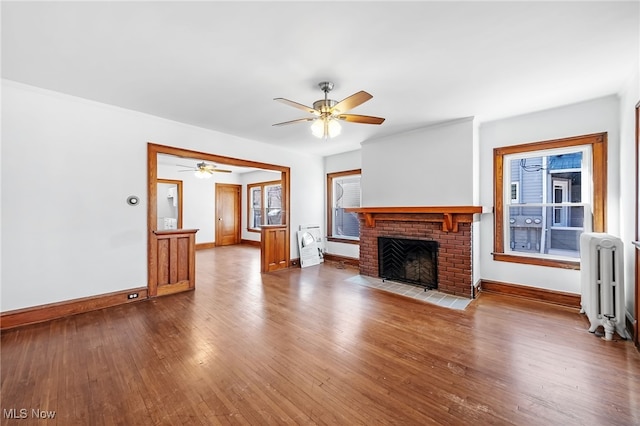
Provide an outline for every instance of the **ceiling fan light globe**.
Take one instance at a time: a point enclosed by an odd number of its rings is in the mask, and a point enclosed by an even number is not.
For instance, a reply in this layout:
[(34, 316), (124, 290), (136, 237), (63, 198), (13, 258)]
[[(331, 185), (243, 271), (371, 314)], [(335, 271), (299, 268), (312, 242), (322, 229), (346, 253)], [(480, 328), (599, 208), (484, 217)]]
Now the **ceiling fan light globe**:
[(320, 118), (314, 120), (311, 126), (311, 131), (314, 136), (319, 138), (323, 138), (324, 136), (324, 119)]
[(329, 119), (328, 124), (328, 136), (331, 138), (338, 136), (341, 132), (341, 126), (339, 122), (337, 120), (333, 119)]
[(203, 179), (207, 179), (211, 177), (211, 174), (207, 172), (202, 170), (199, 170), (194, 173), (194, 174), (196, 178)]

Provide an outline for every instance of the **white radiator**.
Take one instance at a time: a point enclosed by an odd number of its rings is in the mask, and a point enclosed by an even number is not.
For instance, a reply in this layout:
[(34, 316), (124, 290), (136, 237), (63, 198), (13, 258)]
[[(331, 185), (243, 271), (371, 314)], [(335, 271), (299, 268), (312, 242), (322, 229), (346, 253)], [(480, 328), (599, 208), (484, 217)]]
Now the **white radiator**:
[(621, 337), (626, 338), (625, 323), (623, 252), (623, 245), (620, 239), (611, 235), (603, 233), (583, 233), (580, 239), (581, 261), (581, 312), (586, 314), (590, 322), (589, 332), (595, 332), (599, 326), (603, 326), (606, 340), (611, 340), (615, 330)]

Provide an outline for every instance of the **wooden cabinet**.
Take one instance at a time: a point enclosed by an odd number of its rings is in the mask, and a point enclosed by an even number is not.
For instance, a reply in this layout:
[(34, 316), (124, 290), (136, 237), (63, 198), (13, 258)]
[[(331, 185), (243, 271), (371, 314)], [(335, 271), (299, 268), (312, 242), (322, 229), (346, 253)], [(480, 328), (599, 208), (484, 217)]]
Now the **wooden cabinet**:
[(198, 229), (180, 229), (176, 230), (152, 231), (150, 238), (151, 259), (149, 270), (149, 297), (158, 296), (195, 289), (195, 235)]
[(269, 272), (289, 267), (289, 242), (287, 238), (287, 225), (265, 225), (261, 227), (261, 272)]

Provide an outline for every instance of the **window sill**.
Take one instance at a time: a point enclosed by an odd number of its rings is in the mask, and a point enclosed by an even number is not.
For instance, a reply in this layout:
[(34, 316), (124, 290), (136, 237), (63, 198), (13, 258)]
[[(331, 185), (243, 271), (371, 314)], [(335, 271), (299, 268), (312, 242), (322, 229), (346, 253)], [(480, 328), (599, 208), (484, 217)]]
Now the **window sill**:
[(350, 244), (354, 244), (359, 245), (360, 241), (358, 240), (347, 239), (334, 237), (329, 236), (328, 238), (327, 236), (327, 241), (334, 242)]
[(565, 260), (545, 258), (531, 257), (515, 255), (511, 255), (502, 253), (493, 253), (493, 259), (496, 261), (500, 261), (533, 265), (576, 270), (580, 270), (580, 260)]

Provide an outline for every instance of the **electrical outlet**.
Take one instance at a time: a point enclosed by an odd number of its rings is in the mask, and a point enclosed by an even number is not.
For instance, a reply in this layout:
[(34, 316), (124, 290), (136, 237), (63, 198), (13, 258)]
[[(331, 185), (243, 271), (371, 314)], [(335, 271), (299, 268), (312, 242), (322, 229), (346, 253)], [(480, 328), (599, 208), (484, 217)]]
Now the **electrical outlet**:
[(127, 295), (127, 298), (130, 299), (134, 299), (138, 298), (138, 293), (131, 293)]

